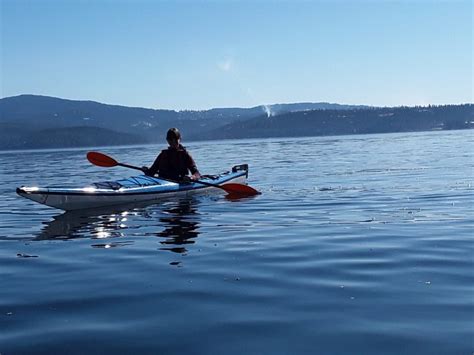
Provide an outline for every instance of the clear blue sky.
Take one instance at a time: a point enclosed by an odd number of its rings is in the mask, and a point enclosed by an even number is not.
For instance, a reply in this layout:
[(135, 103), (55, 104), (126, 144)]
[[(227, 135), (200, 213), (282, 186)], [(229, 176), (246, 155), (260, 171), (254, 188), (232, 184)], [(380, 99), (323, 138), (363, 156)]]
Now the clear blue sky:
[(1, 0), (1, 98), (26, 93), (96, 101), (129, 106), (176, 109), (206, 109), (216, 107), (247, 107), (263, 104), (298, 102), (330, 102), (389, 106), (473, 102), (473, 1), (400, 0), (396, 1), (375, 0), (295, 1), (233, 1), (57, 0)]

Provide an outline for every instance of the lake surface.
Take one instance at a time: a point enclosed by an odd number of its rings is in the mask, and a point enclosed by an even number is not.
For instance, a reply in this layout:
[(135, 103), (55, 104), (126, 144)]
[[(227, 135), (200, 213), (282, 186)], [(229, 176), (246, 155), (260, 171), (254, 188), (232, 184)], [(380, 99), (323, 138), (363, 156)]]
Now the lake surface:
[[(85, 158), (86, 150), (0, 152), (0, 354), (62, 354), (472, 354), (474, 334), (474, 130), (356, 136), (187, 143), (202, 173), (215, 174), (241, 162), (250, 164), (249, 184), (264, 193), (257, 197), (231, 201), (219, 194), (93, 212), (65, 213), (16, 196), (16, 186), (80, 185), (134, 175), (133, 171), (122, 168), (105, 169), (90, 165)], [(152, 146), (99, 148), (119, 161), (139, 166), (150, 164), (163, 145)]]

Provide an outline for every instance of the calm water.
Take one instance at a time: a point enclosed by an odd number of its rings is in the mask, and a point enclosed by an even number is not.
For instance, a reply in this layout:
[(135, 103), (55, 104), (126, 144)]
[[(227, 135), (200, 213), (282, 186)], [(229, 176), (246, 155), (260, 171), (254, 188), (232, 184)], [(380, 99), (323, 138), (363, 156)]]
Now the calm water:
[[(14, 192), (18, 185), (85, 185), (91, 182), (128, 176), (134, 173), (124, 168), (105, 169), (92, 166), (85, 160), (86, 149), (0, 153), (0, 354), (35, 353), (232, 354), (471, 354), (474, 350), (474, 232), (474, 131), (440, 132), (294, 139), (248, 140), (187, 144), (204, 174), (228, 170), (233, 164), (248, 163), (251, 169), (249, 183), (264, 193), (254, 198), (230, 201), (219, 194), (139, 206), (130, 206), (91, 213), (63, 213), (16, 196)], [(138, 165), (149, 164), (162, 146), (99, 149), (123, 162)]]

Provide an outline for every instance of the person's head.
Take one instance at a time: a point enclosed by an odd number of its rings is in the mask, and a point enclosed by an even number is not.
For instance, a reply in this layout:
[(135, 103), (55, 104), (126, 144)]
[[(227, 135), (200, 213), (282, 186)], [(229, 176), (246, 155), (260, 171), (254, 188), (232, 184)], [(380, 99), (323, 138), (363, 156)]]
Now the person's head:
[(166, 139), (170, 147), (176, 148), (179, 146), (181, 138), (181, 135), (178, 129), (176, 128), (170, 128), (167, 132)]

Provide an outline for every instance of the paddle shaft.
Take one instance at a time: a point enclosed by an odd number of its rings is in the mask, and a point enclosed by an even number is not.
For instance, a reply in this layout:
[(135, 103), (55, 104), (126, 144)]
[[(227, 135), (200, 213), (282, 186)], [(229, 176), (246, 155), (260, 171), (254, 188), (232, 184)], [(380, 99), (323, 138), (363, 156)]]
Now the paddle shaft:
[(191, 180), (191, 182), (199, 183), (206, 186), (215, 187), (220, 188), (226, 191), (227, 191), (227, 189), (219, 185), (214, 184), (206, 182), (199, 180)]
[(133, 169), (138, 170), (143, 172), (143, 169), (139, 167), (134, 166), (122, 163), (117, 163), (118, 166), (120, 166)]

